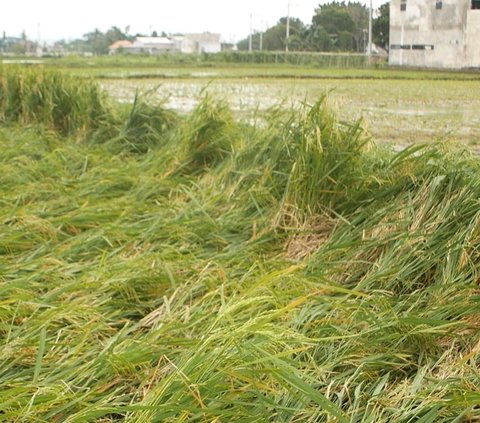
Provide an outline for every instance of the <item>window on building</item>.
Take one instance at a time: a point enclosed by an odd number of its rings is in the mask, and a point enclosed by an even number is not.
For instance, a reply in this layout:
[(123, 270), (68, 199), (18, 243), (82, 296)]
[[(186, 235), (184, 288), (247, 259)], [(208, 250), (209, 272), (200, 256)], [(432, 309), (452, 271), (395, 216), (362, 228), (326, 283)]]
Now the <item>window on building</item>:
[(472, 0), (472, 9), (480, 9), (480, 0)]
[(410, 50), (412, 49), (412, 45), (408, 44), (402, 44), (404, 45), (398, 44), (392, 44), (390, 47), (391, 50)]
[(417, 45), (412, 45), (411, 48), (413, 50), (434, 50), (434, 45), (421, 45), (415, 44)]
[(443, 4), (442, 0), (437, 0), (436, 3), (436, 8), (437, 10), (441, 10), (443, 8)]
[[(401, 0), (400, 5), (400, 10), (402, 11), (406, 11), (407, 1), (408, 0)], [(473, 0), (471, 1), (475, 1), (477, 0)], [(478, 0), (479, 1), (480, 3), (480, 0)]]

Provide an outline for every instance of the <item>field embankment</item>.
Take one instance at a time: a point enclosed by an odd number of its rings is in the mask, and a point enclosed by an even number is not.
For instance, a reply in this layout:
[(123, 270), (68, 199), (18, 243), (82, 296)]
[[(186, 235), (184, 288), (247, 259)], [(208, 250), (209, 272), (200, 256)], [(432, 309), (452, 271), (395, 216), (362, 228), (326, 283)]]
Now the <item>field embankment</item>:
[(116, 105), (90, 82), (51, 72), (2, 69), (0, 77), (0, 421), (72, 421), (245, 422), (466, 422), (479, 420), (480, 297), (478, 271), (480, 264), (480, 165), (468, 152), (442, 145), (416, 146), (397, 153), (374, 144), (357, 124), (342, 123), (329, 111), (324, 98), (299, 110), (272, 109), (261, 126), (238, 122), (226, 105), (206, 96), (189, 115), (178, 115), (159, 106), (148, 105), (138, 97), (133, 105)]

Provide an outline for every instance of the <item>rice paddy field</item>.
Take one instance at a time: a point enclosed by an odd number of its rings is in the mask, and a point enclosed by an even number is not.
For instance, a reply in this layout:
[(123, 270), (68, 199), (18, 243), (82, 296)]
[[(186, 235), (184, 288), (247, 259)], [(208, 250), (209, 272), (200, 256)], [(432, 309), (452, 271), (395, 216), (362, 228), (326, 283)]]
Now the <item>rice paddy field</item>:
[(216, 97), (225, 99), (235, 113), (243, 118), (251, 118), (283, 102), (285, 106), (297, 105), (306, 101), (311, 103), (328, 91), (331, 106), (341, 118), (347, 121), (364, 120), (364, 126), (377, 141), (403, 147), (419, 142), (423, 143), (442, 140), (449, 140), (463, 143), (477, 151), (480, 135), (480, 81), (390, 80), (362, 79), (354, 76), (350, 79), (333, 79), (322, 77), (310, 79), (281, 78), (271, 79), (258, 78), (248, 79), (220, 79), (210, 76), (199, 76), (195, 78), (172, 79), (138, 78), (102, 80), (101, 84), (103, 88), (120, 101), (130, 102), (138, 90), (155, 93), (157, 100), (166, 101), (166, 106), (182, 112), (189, 112), (195, 107), (202, 92), (206, 90)]
[[(474, 73), (452, 79), (375, 79), (333, 79), (266, 80), (260, 78), (205, 81), (205, 77), (167, 77), (158, 88), (155, 78), (136, 79), (88, 75), (84, 71), (4, 66), (0, 72), (0, 422), (409, 422), (480, 422), (480, 164), (469, 145), (476, 142), (478, 87)], [(462, 138), (462, 131), (416, 128), (417, 108), (436, 112), (422, 117), (449, 125), (469, 125), (471, 138)], [(324, 95), (328, 80), (335, 86), (329, 97)], [(449, 112), (448, 118), (437, 113), (441, 103)], [(154, 89), (143, 95), (134, 92), (138, 87)], [(176, 107), (182, 98), (193, 100), (184, 107)], [(389, 98), (399, 98), (392, 110)]]
[[(311, 103), (328, 92), (330, 106), (341, 119), (350, 122), (362, 119), (364, 128), (379, 142), (394, 145), (398, 150), (414, 143), (426, 143), (434, 141), (452, 141), (464, 144), (477, 153), (479, 149), (480, 125), (480, 74), (474, 70), (469, 72), (408, 70), (389, 68), (381, 61), (371, 67), (359, 56), (294, 54), (289, 63), (270, 64), (260, 62), (270, 60), (272, 55), (251, 55), (245, 53), (235, 62), (224, 62), (230, 57), (220, 57), (220, 61), (211, 61), (213, 57), (194, 56), (186, 58), (175, 57), (111, 57), (77, 61), (71, 59), (55, 60), (45, 65), (58, 67), (76, 75), (97, 78), (108, 93), (119, 101), (131, 102), (138, 91), (150, 93), (150, 101), (156, 101), (182, 113), (190, 112), (199, 101), (201, 93), (208, 92), (217, 98), (224, 99), (237, 116), (247, 120), (257, 117), (260, 112), (281, 104), (288, 107), (306, 102)], [(305, 65), (292, 65), (297, 62)]]

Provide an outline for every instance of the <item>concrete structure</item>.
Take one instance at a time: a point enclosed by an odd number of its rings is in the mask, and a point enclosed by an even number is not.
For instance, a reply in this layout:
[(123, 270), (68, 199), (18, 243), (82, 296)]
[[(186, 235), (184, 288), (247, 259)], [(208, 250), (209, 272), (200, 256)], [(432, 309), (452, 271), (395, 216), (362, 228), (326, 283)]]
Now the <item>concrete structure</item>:
[(192, 34), (188, 34), (176, 36), (172, 37), (176, 47), (176, 51), (183, 53), (217, 53), (221, 51), (221, 35), (207, 32), (206, 33)]
[(158, 54), (175, 51), (174, 42), (168, 38), (164, 37), (137, 37), (133, 43), (130, 47), (124, 49), (126, 52), (135, 54), (152, 54), (150, 55)]
[(389, 61), (390, 65), (421, 67), (444, 68), (480, 68), (480, 0), (391, 0), (390, 7), (390, 42)]
[(110, 55), (115, 54), (122, 51), (126, 51), (133, 46), (133, 43), (127, 40), (119, 40), (112, 44), (109, 48), (109, 53)]
[(221, 34), (208, 33), (177, 35), (170, 38), (164, 37), (137, 37), (133, 43), (126, 41), (117, 41), (109, 47), (110, 54), (115, 54), (119, 52), (124, 52), (134, 54), (158, 54), (170, 52), (191, 53), (216, 53), (222, 51)]

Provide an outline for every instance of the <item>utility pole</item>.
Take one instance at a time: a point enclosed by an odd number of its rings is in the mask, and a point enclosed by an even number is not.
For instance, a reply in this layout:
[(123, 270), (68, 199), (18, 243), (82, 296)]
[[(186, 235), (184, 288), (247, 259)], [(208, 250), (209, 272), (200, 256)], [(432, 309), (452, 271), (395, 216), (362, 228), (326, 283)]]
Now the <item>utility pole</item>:
[(250, 24), (249, 41), (249, 52), (252, 52), (253, 48), (253, 33), (252, 35), (253, 28), (252, 24), (253, 16), (251, 12), (250, 17)]
[(42, 52), (41, 41), (41, 27), (40, 23), (37, 23), (37, 48), (36, 50), (37, 56), (41, 56)]
[(369, 17), (369, 37), (368, 52), (368, 56), (371, 57), (372, 55), (372, 21), (373, 15), (372, 0), (370, 0)]
[(286, 33), (286, 43), (285, 50), (287, 54), (289, 50), (289, 46), (290, 28), (290, 0), (288, 0), (287, 3), (287, 14)]

